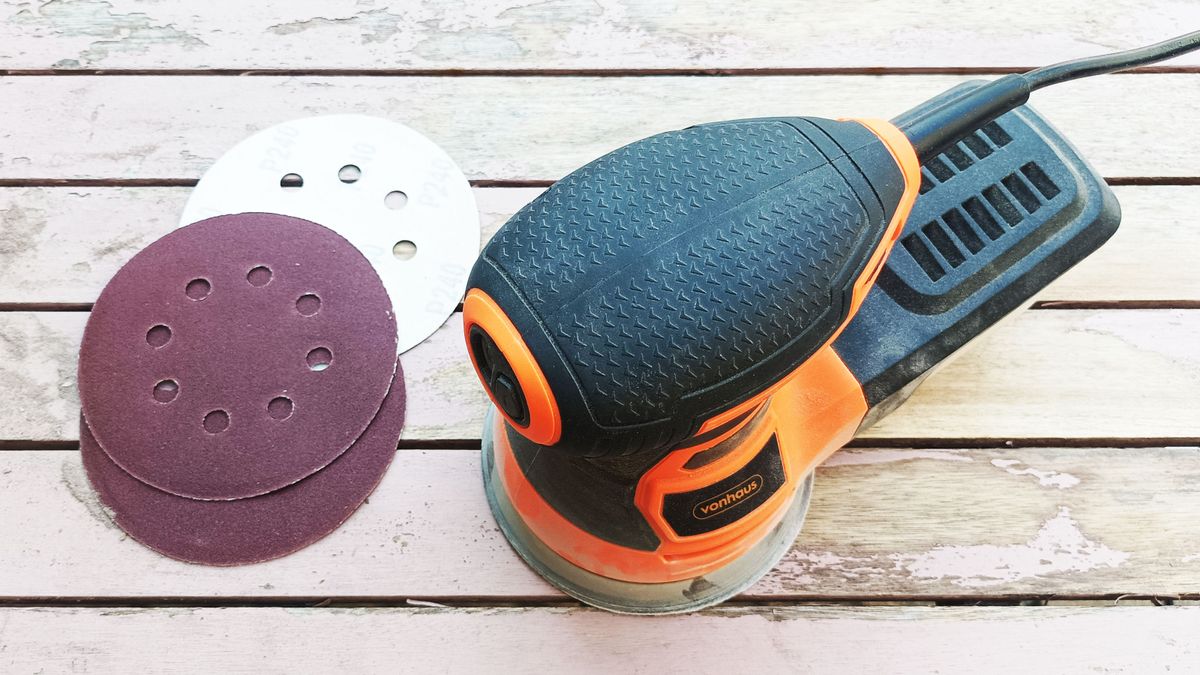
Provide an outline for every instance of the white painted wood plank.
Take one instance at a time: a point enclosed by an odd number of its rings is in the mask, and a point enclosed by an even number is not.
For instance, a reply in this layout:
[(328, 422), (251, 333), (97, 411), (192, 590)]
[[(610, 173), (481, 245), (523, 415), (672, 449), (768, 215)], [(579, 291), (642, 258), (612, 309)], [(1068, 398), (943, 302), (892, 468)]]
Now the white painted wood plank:
[[(1195, 402), (1200, 399), (1200, 310), (1043, 310), (1026, 312), (976, 342), (928, 379), (905, 406), (862, 434), (868, 438), (1200, 438), (1200, 416), (1195, 414)], [(75, 381), (76, 355), (87, 313), (79, 312), (0, 312), (0, 390), (7, 396), (0, 409), (0, 440), (76, 440), (78, 403)], [(468, 361), (461, 334), (461, 315), (456, 315), (427, 341), (403, 356), (410, 405), (403, 437), (410, 440), (479, 438), (486, 400)]]
[(1200, 354), (1200, 311), (1029, 311), (984, 337), (928, 379), (902, 408), (861, 434), (866, 438), (945, 436), (950, 438), (1039, 436), (1053, 438), (1125, 438), (1145, 435), (1153, 437), (1200, 437), (1200, 415), (1195, 414), (1195, 402), (1200, 400), (1200, 363), (1191, 355)]
[[(195, 178), (226, 150), (253, 131), (288, 119), (327, 113), (355, 112), (393, 118), (419, 130), (444, 147), (472, 179), (555, 179), (613, 149), (647, 135), (708, 121), (759, 116), (890, 117), (968, 78), (952, 76), (672, 77), (128, 77), (0, 77), (0, 178)], [(1200, 104), (1200, 76), (1176, 75), (1109, 75), (1066, 84), (1036, 93), (1033, 101), (1106, 176), (1200, 176), (1200, 127), (1186, 123)]]
[[(923, 597), (1088, 596), (1200, 594), (1200, 490), (1200, 455), (1195, 448), (1030, 448), (987, 450), (841, 450), (818, 472), (812, 504), (802, 536), (777, 567), (747, 593), (749, 597), (775, 600), (840, 597)], [(203, 567), (172, 561), (138, 545), (113, 525), (86, 480), (77, 451), (0, 451), (0, 598), (219, 598), (489, 598), (499, 600), (561, 597), (522, 563), (497, 530), (483, 496), (478, 450), (401, 451), (373, 497), (341, 529), (307, 549), (273, 562), (234, 568)]]
[[(174, 229), (192, 189), (188, 188), (39, 188), (0, 188), (0, 303), (19, 302), (50, 303), (92, 303), (119, 268), (141, 249)], [(543, 190), (539, 188), (486, 188), (475, 190), (484, 242), (518, 209)], [(1200, 202), (1200, 189), (1195, 198)]]
[(1124, 607), (1102, 608), (996, 607), (988, 608), (900, 607), (839, 608), (819, 607), (725, 608), (694, 615), (657, 619), (618, 616), (579, 608), (399, 609), (164, 608), (158, 609), (0, 608), (0, 664), (8, 671), (128, 672), (148, 669), (164, 673), (201, 672), (246, 673), (339, 672), (372, 673), (423, 672), (722, 673), (745, 672), (830, 673), (880, 672), (897, 673), (1138, 673), (1190, 671), (1200, 658), (1200, 607)]
[[(0, 188), (0, 303), (91, 303), (120, 266), (147, 244), (171, 230), (191, 190), (187, 188)], [(1200, 210), (1200, 187), (1191, 186), (1115, 187), (1123, 208), (1123, 223), (1114, 239), (1043, 293), (1041, 300), (1098, 301), (1123, 300), (1200, 300), (1200, 265), (1194, 264), (1194, 252), (1200, 249), (1200, 228), (1191, 226), (1193, 214)], [(484, 241), (514, 212), (541, 192), (540, 188), (476, 188)]]
[[(78, 0), (37, 3), (24, 0), (0, 2), (0, 68), (344, 68), (559, 68), (960, 67), (1031, 66), (1160, 41), (1200, 23), (1196, 5), (1178, 0), (1043, 3), (1032, 0), (1015, 0), (999, 5), (983, 0), (948, 4), (931, 0), (858, 6), (832, 0), (797, 3), (786, 0), (762, 0), (734, 5), (713, 0), (682, 3), (626, 0), (581, 3), (502, 0), (464, 5), (433, 0), (377, 5), (347, 0), (275, 0), (267, 2), (223, 2), (203, 12), (189, 4), (118, 0)], [(1180, 62), (1200, 64), (1193, 56)]]

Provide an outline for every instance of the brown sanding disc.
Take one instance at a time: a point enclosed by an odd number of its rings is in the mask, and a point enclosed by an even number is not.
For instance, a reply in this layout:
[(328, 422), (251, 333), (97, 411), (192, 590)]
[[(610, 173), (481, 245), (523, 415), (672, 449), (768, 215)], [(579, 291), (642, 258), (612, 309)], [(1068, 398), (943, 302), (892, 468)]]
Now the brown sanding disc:
[(309, 476), (334, 460), (361, 435), (380, 408), (395, 371), (396, 326), (390, 299), (373, 268), (359, 251), (333, 231), (308, 221), (274, 214), (249, 213), (211, 218), (172, 232), (142, 250), (117, 273), (98, 298), (85, 329), (79, 362), (79, 389), (84, 414), (96, 440), (114, 462), (137, 479), (167, 492), (197, 499), (241, 499), (277, 490)]
[(331, 533), (352, 514), (378, 484), (394, 456), (404, 418), (406, 393), (400, 370), (377, 416), (350, 448), (327, 467), (297, 483), (266, 495), (230, 501), (201, 501), (169, 494), (138, 481), (115, 464), (93, 438), (84, 418), (80, 424), (81, 452), (88, 477), (119, 527), (146, 546), (172, 558), (195, 563), (226, 566), (261, 562), (292, 553)]

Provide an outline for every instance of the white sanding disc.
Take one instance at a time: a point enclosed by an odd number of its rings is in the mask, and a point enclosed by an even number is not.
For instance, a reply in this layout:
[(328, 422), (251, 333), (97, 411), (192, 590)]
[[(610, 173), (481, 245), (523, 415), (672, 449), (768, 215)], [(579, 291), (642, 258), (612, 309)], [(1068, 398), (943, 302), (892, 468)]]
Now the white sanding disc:
[(196, 186), (180, 218), (180, 227), (214, 216), (247, 212), (277, 213), (310, 220), (334, 230), (363, 252), (378, 273), (392, 299), (398, 324), (398, 352), (406, 351), (428, 337), (453, 313), (464, 293), (467, 277), (480, 248), (480, 223), (469, 182), (449, 156), (429, 139), (398, 123), (363, 115), (333, 115), (301, 119), (270, 127), (242, 141), (217, 160)]

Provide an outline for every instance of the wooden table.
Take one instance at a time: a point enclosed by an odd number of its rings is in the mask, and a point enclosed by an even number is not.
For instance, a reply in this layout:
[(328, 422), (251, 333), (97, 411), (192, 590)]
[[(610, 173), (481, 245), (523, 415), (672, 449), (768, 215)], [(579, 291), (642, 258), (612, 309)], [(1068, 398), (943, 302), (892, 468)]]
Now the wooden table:
[(971, 75), (985, 76), (1154, 41), (1200, 26), (1200, 8), (1182, 0), (849, 3), (833, 0), (740, 3), (639, 0), (384, 3), (344, 0), (185, 3), (124, 0), (3, 0), (0, 5), (0, 323), (0, 672), (129, 671), (153, 658), (164, 671), (613, 670), (648, 672), (1074, 671), (1200, 669), (1200, 607), (1200, 554), (1200, 124), (1200, 57), (1190, 56), (1146, 72), (1100, 77), (1038, 93), (1034, 102), (1113, 183), (1126, 217), (1112, 242), (1042, 293), (1038, 303), (933, 376), (911, 401), (821, 468), (806, 530), (778, 568), (744, 595), (716, 609), (673, 619), (631, 619), (585, 609), (551, 589), (510, 551), (485, 507), (478, 470), (478, 440), (485, 401), (463, 354), (459, 316), (405, 357), (410, 417), (395, 464), (370, 502), (336, 533), (304, 551), (271, 563), (231, 569), (189, 566), (159, 556), (122, 535), (100, 506), (80, 467), (77, 437), (76, 353), (91, 301), (125, 259), (172, 228), (195, 180), (223, 151), (256, 129), (298, 116), (355, 111), (404, 121), (444, 146), (472, 178), (488, 234), (553, 179), (614, 147), (658, 131), (721, 118), (795, 114), (889, 117)]

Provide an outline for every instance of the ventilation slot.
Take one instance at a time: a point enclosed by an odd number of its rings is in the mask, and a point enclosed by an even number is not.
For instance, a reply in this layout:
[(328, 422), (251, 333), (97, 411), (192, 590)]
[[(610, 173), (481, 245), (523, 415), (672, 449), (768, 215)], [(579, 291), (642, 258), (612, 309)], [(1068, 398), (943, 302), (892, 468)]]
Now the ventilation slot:
[(924, 194), (933, 188), (936, 183), (935, 180), (926, 167), (922, 167), (921, 171), (922, 179), (919, 191), (920, 194)]
[(1035, 163), (1030, 162), (1021, 167), (1020, 171), (1026, 178), (1046, 200), (1051, 200), (1060, 193), (1060, 189), (1056, 186), (1050, 177)]
[(982, 191), (985, 199), (1000, 215), (1008, 225), (1013, 226), (1019, 223), (1023, 218), (1023, 216), (1013, 203), (1008, 199), (997, 185), (992, 185)]
[(944, 182), (952, 178), (955, 174), (954, 170), (946, 164), (940, 155), (929, 160), (926, 165), (930, 173), (940, 182)]
[(972, 197), (966, 201), (962, 205), (968, 216), (991, 240), (995, 240), (1004, 234), (1004, 229), (978, 197)]
[(950, 237), (936, 220), (924, 226), (922, 230), (926, 237), (949, 264), (955, 268), (959, 267), (966, 259), (963, 253), (959, 250)]
[(924, 194), (940, 183), (944, 183), (976, 163), (994, 154), (998, 149), (1012, 141), (1011, 137), (994, 121), (984, 127), (962, 138), (955, 144), (937, 156), (929, 159), (922, 167), (922, 181), (919, 193)]
[(1002, 183), (1024, 208), (1029, 213), (1035, 212), (1041, 205), (1041, 200), (1023, 180), (1018, 175), (1014, 173), (1002, 179)]
[(949, 148), (943, 153), (945, 157), (949, 158), (955, 167), (961, 171), (966, 169), (974, 164), (974, 160), (963, 151), (957, 144)]
[(984, 242), (971, 226), (966, 217), (959, 210), (955, 209), (943, 214), (942, 219), (958, 240), (973, 254), (979, 253), (984, 248)]
[(1003, 147), (1012, 141), (1012, 139), (995, 120), (981, 127), (980, 131), (998, 147)]
[(984, 139), (978, 131), (963, 138), (963, 142), (976, 157), (982, 160), (993, 153), (991, 146)]
[(944, 276), (946, 272), (927, 245), (917, 234), (913, 232), (902, 239), (901, 243), (930, 279), (936, 282)]

